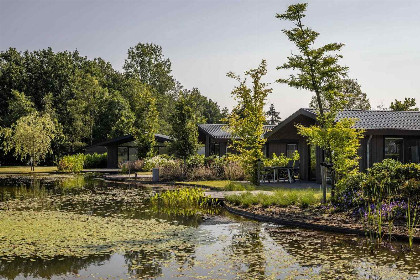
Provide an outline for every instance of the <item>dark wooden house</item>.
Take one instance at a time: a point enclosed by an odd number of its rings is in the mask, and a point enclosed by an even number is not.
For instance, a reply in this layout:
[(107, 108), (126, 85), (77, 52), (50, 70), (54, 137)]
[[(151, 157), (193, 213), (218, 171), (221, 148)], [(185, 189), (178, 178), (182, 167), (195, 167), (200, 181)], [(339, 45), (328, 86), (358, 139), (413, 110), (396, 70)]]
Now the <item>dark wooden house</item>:
[[(137, 148), (134, 137), (130, 135), (114, 138), (101, 143), (99, 143), (89, 148), (88, 152), (91, 150), (102, 150), (107, 152), (107, 168), (117, 168), (121, 162), (137, 160), (138, 158)], [(157, 148), (158, 154), (163, 154), (167, 153), (167, 147), (166, 142), (170, 142), (171, 138), (168, 136), (160, 134), (155, 134), (155, 140), (157, 144)]]
[[(337, 120), (344, 118), (351, 118), (356, 119), (355, 127), (364, 130), (364, 137), (361, 141), (359, 152), (360, 160), (360, 170), (364, 171), (375, 163), (387, 158), (392, 158), (404, 162), (420, 163), (420, 111), (377, 111), (345, 110), (338, 113)], [(295, 125), (300, 124), (307, 126), (316, 124), (316, 115), (313, 109), (300, 109), (274, 127), (267, 127), (264, 136), (267, 140), (265, 147), (265, 155), (271, 157), (273, 153), (277, 155), (284, 154), (289, 156), (297, 149), (300, 155), (299, 170), (301, 179), (320, 181), (320, 164), (324, 158), (321, 149), (308, 145), (306, 139), (298, 134)], [(222, 155), (227, 151), (226, 146), (231, 136), (225, 128), (222, 133), (219, 125), (207, 125), (199, 125), (200, 139), (205, 143), (206, 151), (206, 156), (213, 154)]]

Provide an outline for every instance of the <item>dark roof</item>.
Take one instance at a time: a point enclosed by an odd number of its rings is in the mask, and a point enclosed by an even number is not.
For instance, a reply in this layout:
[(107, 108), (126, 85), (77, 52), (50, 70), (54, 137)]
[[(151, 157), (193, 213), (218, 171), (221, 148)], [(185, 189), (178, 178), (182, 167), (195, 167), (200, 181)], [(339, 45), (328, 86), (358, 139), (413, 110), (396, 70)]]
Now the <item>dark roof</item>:
[[(227, 124), (199, 124), (199, 130), (207, 134), (216, 139), (229, 139), (231, 138), (231, 134), (228, 130), (228, 128)], [(274, 125), (264, 125), (264, 134), (268, 132), (273, 128), (276, 126)]]
[[(343, 110), (338, 113), (336, 119), (337, 120), (345, 118), (350, 118), (357, 119), (355, 126), (357, 128), (368, 130), (388, 129), (399, 130), (420, 130), (420, 111), (401, 111), (379, 110), (369, 110), (365, 111), (361, 110)], [(311, 109), (302, 109), (304, 110), (315, 114), (315, 110)]]
[[(92, 146), (100, 146), (117, 145), (127, 143), (133, 141), (134, 141), (134, 136), (130, 135), (126, 135), (124, 136), (118, 137), (111, 139), (105, 141), (94, 145)], [(165, 135), (159, 134), (155, 134), (155, 140), (158, 142), (163, 142), (172, 141), (170, 137)]]

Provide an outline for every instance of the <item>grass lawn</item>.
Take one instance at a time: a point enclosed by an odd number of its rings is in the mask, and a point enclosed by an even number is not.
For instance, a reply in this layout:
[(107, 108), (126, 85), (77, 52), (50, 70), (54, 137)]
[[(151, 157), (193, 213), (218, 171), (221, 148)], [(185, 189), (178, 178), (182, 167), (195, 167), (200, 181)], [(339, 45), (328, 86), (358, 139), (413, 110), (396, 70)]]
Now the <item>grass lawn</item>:
[[(322, 193), (320, 190), (308, 189), (279, 189), (281, 190), (276, 190), (270, 193), (257, 193), (245, 192), (240, 194), (227, 196), (226, 200), (236, 205), (248, 206), (253, 205), (261, 205), (265, 207), (272, 206), (278, 206), (285, 207), (291, 205), (296, 205), (302, 207), (306, 207), (310, 205), (314, 205), (320, 203), (322, 198)], [(328, 200), (331, 194), (327, 193), (327, 198)]]
[(45, 166), (35, 167), (35, 171), (31, 172), (30, 167), (31, 166), (0, 166), (0, 174), (18, 174), (37, 173), (45, 173), (56, 172), (58, 167), (54, 166)]

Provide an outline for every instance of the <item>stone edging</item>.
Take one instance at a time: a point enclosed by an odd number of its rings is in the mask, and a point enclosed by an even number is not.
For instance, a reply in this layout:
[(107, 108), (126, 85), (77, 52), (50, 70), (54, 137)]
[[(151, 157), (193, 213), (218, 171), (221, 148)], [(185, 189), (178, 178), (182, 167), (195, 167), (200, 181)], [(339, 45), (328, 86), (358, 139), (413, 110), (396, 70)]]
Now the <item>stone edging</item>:
[[(343, 227), (334, 226), (328, 225), (322, 225), (291, 220), (288, 220), (280, 218), (276, 218), (264, 215), (261, 215), (239, 209), (230, 206), (223, 202), (223, 207), (229, 212), (241, 216), (258, 221), (264, 222), (268, 222), (287, 226), (296, 227), (314, 230), (324, 231), (345, 234), (350, 234), (362, 236), (366, 236), (366, 232), (362, 230)], [(408, 241), (409, 239), (407, 235), (393, 234), (395, 235), (391, 235), (397, 240), (402, 241)], [(413, 243), (420, 243), (420, 237), (413, 237)]]

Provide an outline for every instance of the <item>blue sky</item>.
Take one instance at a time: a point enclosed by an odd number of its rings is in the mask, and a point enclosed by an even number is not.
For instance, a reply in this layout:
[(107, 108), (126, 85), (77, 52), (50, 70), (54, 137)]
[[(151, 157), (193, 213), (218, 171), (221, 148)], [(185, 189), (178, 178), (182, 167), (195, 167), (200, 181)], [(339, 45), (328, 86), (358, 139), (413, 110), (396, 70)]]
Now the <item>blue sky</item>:
[[(228, 70), (239, 74), (258, 65), (262, 58), (267, 60), (269, 71), (265, 81), (272, 83), (273, 92), (268, 99), (268, 104), (273, 103), (284, 119), (300, 107), (307, 107), (311, 97), (311, 93), (275, 83), (276, 79), (287, 74), (276, 69), (294, 49), (281, 30), (291, 25), (275, 18), (275, 14), (284, 10), (296, 1), (243, 1), (237, 0), (179, 1), (175, 0), (123, 1), (66, 1), (62, 0), (38, 1), (0, 0), (0, 51), (13, 46), (19, 50), (35, 50), (50, 47), (57, 51), (78, 49), (81, 54), (89, 58), (100, 57), (112, 63), (115, 69), (121, 70), (129, 48), (140, 42), (152, 42), (162, 46), (165, 55), (171, 59), (175, 78), (187, 88), (198, 87), (203, 94), (216, 101), (222, 106), (232, 107), (235, 103), (229, 94), (236, 82), (226, 77)], [(354, 0), (311, 0), (309, 6), (305, 23), (320, 33), (319, 43), (340, 42), (345, 43), (342, 63), (350, 68), (349, 77), (357, 79), (375, 107), (381, 104), (387, 106), (394, 98), (415, 97), (420, 102), (419, 68), (420, 64), (420, 1)]]

